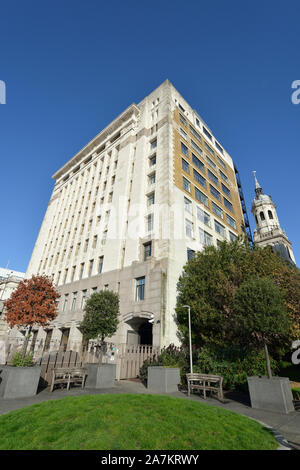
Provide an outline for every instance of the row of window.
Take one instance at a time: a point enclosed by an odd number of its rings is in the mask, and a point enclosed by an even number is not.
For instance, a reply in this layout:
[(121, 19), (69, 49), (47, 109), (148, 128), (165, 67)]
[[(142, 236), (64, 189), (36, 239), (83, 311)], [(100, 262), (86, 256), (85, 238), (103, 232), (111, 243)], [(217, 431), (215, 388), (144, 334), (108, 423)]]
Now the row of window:
[[(198, 142), (202, 144), (207, 152), (213, 157), (217, 159), (218, 162), (223, 169), (226, 169), (226, 165), (225, 163), (218, 155), (207, 143), (191, 125), (189, 125), (189, 129), (192, 135), (196, 138)], [(189, 142), (189, 138), (190, 140), (191, 146), (200, 154), (202, 154), (202, 150), (198, 145), (191, 137), (190, 139), (188, 135), (181, 127), (180, 129), (180, 134), (182, 138), (188, 142)], [(215, 163), (211, 160), (211, 164), (216, 168), (216, 167)]]
[[(202, 186), (207, 189), (207, 182), (206, 180), (197, 170), (193, 169), (193, 176), (196, 181)], [(209, 184), (211, 194), (215, 197), (220, 201), (221, 201), (221, 195), (219, 191), (213, 186)], [(219, 182), (217, 177), (209, 170), (207, 170), (209, 179), (215, 184), (219, 186)], [(222, 183), (221, 184), (221, 188), (225, 195), (226, 194), (230, 199), (231, 197), (231, 192), (229, 188)], [(186, 173), (190, 174), (190, 170), (189, 165), (182, 157), (182, 168)], [(226, 200), (228, 205), (227, 207), (232, 211), (233, 211), (231, 203), (223, 196)]]
[[(199, 233), (200, 243), (204, 245), (212, 245), (212, 236), (199, 227)], [(194, 225), (192, 221), (188, 219), (185, 219), (185, 228), (186, 236), (190, 238), (194, 238)], [(226, 228), (216, 220), (214, 218), (214, 229), (218, 234), (224, 238), (227, 238)], [(211, 227), (210, 216), (207, 214), (205, 214), (206, 219), (204, 222), (204, 218), (199, 219), (203, 222), (209, 227)], [(234, 240), (238, 237), (229, 230), (229, 237), (230, 241)], [(209, 243), (206, 241), (209, 240)]]
[[(143, 301), (145, 297), (145, 277), (144, 276), (135, 279), (135, 301)], [(72, 299), (70, 307), (70, 311), (75, 311), (78, 307), (77, 302), (78, 304), (78, 291), (72, 292)], [(81, 296), (80, 309), (83, 310), (85, 306), (88, 296), (88, 290), (86, 289), (81, 291)], [(70, 296), (67, 292), (64, 296), (62, 307), (62, 312), (67, 311), (69, 306), (69, 298)], [(92, 294), (98, 291), (97, 287), (91, 288), (91, 294)], [(104, 285), (104, 290), (108, 290), (109, 284)]]
[[(229, 224), (235, 228), (236, 228), (236, 225), (234, 219), (224, 212), (222, 208), (212, 201), (211, 200), (212, 210), (218, 217), (219, 217), (224, 220), (226, 219)], [(209, 200), (207, 196), (195, 186), (194, 188), (195, 194), (195, 198), (201, 203), (205, 206), (209, 208)], [(191, 184), (184, 176), (183, 178), (183, 189), (187, 192), (191, 194), (192, 193), (191, 188)], [(223, 200), (225, 207), (227, 207), (232, 213), (233, 211), (233, 207), (231, 203), (223, 196)]]
[[(206, 162), (214, 171), (218, 171), (221, 178), (226, 182), (228, 182), (228, 178), (226, 174), (220, 169), (218, 169), (215, 163), (206, 155)], [(205, 172), (205, 166), (203, 162), (192, 152), (192, 160), (193, 164), (197, 166), (204, 174)], [(181, 153), (186, 156), (184, 157), (190, 158), (189, 152), (190, 152), (187, 146), (182, 142), (180, 142), (181, 146)], [(220, 184), (218, 182), (218, 177), (215, 175), (208, 169), (208, 171), (211, 176), (211, 177), (216, 184)], [(196, 150), (202, 157), (202, 150), (191, 141), (192, 146), (194, 150)], [(188, 162), (186, 162), (186, 168), (190, 167), (189, 166)]]
[[(56, 284), (64, 284), (68, 282), (73, 282), (75, 279), (77, 275), (77, 270), (78, 272), (78, 280), (80, 280), (84, 277), (85, 263), (81, 263), (78, 267), (76, 265), (72, 267), (71, 272), (70, 279), (68, 279), (69, 270), (67, 267), (64, 272), (63, 278), (61, 278), (62, 273), (60, 270), (58, 273), (56, 281)], [(87, 278), (88, 277), (90, 277), (95, 274), (101, 274), (103, 269), (104, 256), (100, 256), (98, 259), (97, 269), (97, 273), (94, 273), (94, 266), (95, 262), (93, 259), (89, 261), (88, 266)], [(78, 270), (79, 267), (79, 272)]]
[[(203, 124), (201, 128), (200, 122), (198, 118), (195, 119), (196, 124), (202, 131), (207, 138), (213, 143), (214, 143), (218, 151), (223, 155), (224, 153), (223, 149), (219, 143), (214, 139), (214, 141), (212, 135)], [(214, 150), (204, 141), (205, 142), (205, 146), (207, 149), (211, 154), (216, 156), (219, 161), (220, 165), (224, 167), (225, 169), (226, 165), (224, 161), (217, 155), (219, 154), (215, 154)], [(198, 139), (201, 143), (202, 140), (200, 135), (194, 128), (190, 123), (189, 125), (189, 129), (192, 135)], [(180, 122), (186, 127), (188, 127), (186, 118), (180, 112), (179, 114)], [(179, 104), (178, 105), (180, 110), (184, 113), (185, 111), (183, 107)]]

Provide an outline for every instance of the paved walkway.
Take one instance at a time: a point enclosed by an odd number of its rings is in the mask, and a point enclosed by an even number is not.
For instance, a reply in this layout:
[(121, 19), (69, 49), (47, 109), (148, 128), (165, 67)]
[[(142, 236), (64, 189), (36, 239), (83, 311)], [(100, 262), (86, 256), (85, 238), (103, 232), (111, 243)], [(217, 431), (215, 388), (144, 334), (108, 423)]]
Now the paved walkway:
[[(236, 412), (254, 419), (274, 429), (287, 440), (300, 446), (300, 411), (295, 411), (288, 414), (284, 414), (267, 411), (252, 409), (249, 403), (242, 402), (239, 395), (228, 396), (225, 403), (220, 403), (217, 399), (211, 398), (203, 399), (196, 395), (188, 397), (186, 392), (177, 392), (168, 394), (171, 396), (185, 399), (189, 399), (224, 408)], [(114, 388), (96, 390), (90, 389), (71, 388), (70, 391), (57, 389), (50, 393), (49, 388), (44, 390), (33, 397), (18, 399), (0, 399), (0, 414), (4, 414), (17, 409), (48, 400), (60, 399), (67, 396), (79, 396), (89, 394), (140, 393), (148, 394), (155, 393), (148, 390), (141, 382), (127, 380), (123, 380), (115, 384)]]

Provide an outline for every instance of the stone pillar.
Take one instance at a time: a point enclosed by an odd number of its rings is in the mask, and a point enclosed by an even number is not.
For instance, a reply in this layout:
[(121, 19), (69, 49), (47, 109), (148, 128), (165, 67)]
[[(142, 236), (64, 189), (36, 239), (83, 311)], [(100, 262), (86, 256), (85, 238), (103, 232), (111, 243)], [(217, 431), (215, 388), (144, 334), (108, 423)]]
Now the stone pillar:
[(72, 325), (70, 329), (69, 341), (68, 342), (68, 348), (66, 349), (74, 351), (79, 352), (81, 351), (82, 341), (82, 334), (79, 330), (76, 324), (77, 323), (72, 323)]

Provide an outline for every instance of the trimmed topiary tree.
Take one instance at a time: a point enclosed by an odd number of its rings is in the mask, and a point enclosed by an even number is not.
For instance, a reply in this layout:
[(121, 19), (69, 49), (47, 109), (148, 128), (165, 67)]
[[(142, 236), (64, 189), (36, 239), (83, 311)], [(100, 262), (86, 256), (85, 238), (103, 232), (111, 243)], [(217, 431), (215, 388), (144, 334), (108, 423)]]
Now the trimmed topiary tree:
[(94, 340), (99, 340), (102, 345), (105, 338), (110, 337), (117, 331), (119, 321), (118, 317), (119, 315), (119, 296), (115, 292), (108, 290), (97, 292), (92, 294), (87, 301), (84, 310), (85, 314), (79, 328), (83, 335), (85, 341)]

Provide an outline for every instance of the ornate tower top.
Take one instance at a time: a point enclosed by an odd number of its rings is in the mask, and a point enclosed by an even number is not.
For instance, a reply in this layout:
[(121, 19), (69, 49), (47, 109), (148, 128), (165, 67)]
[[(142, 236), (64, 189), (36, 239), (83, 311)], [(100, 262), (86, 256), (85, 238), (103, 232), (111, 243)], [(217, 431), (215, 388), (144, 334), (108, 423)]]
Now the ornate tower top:
[(256, 225), (256, 230), (254, 230), (254, 243), (258, 246), (272, 245), (274, 251), (279, 251), (287, 261), (295, 263), (291, 242), (289, 240), (285, 232), (281, 229), (276, 210), (276, 206), (272, 200), (271, 196), (264, 194), (262, 188), (259, 183), (256, 176), (256, 171), (253, 171), (255, 182), (255, 192), (256, 196), (253, 200), (251, 210), (255, 219)]
[(256, 171), (253, 171), (254, 176), (255, 180), (255, 189), (256, 197), (258, 198), (262, 193), (262, 188), (258, 182), (256, 175)]

